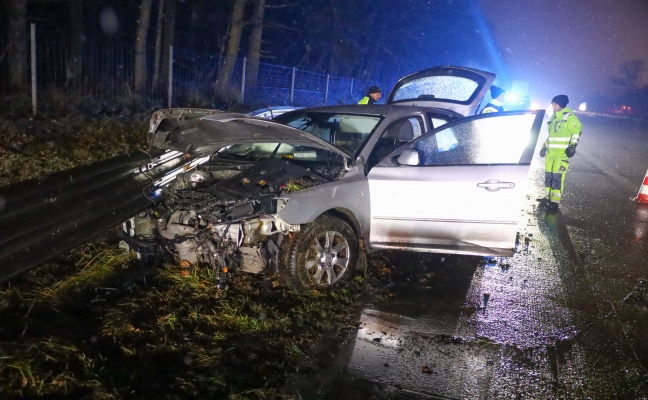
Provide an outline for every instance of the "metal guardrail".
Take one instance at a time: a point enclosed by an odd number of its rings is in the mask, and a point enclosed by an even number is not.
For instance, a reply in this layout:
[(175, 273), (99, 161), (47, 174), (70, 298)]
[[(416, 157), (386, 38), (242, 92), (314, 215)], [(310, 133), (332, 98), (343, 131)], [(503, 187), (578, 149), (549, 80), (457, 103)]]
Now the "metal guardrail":
[(42, 180), (29, 180), (0, 188), (0, 280), (5, 280), (86, 242), (119, 225), (147, 207), (155, 200), (156, 183), (166, 177), (188, 168), (196, 156), (175, 152), (158, 153), (149, 155), (121, 156), (89, 165), (55, 173)]

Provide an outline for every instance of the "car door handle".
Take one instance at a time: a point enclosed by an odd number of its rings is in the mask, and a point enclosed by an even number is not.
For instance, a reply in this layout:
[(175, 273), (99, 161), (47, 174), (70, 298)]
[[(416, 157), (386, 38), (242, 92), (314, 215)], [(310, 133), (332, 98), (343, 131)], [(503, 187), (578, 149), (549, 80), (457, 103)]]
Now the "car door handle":
[(490, 179), (485, 182), (481, 183), (478, 183), (477, 186), (481, 188), (485, 188), (488, 191), (495, 192), (493, 191), (498, 191), (501, 189), (511, 189), (515, 187), (515, 184), (512, 182), (502, 182), (498, 180), (494, 179)]

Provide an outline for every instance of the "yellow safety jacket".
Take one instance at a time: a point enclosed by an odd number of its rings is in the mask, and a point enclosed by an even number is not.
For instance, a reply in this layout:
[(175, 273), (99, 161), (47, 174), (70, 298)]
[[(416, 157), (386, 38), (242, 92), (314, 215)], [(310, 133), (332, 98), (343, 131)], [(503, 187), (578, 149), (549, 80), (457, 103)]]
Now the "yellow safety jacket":
[(364, 96), (357, 104), (374, 104), (375, 102), (373, 99), (368, 96)]
[(543, 146), (547, 151), (546, 156), (556, 158), (567, 158), (565, 151), (569, 146), (577, 146), (581, 132), (582, 125), (579, 119), (574, 113), (572, 109), (564, 108), (554, 113), (548, 122), (548, 127), (549, 135)]

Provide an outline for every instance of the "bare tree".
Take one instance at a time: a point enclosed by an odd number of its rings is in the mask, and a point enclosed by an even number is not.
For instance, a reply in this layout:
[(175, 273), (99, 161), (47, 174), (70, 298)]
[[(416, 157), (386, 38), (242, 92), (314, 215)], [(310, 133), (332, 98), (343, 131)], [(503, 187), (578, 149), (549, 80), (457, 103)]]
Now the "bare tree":
[(82, 73), (83, 59), (83, 44), (85, 40), (85, 35), (83, 26), (84, 14), (83, 0), (70, 0), (70, 29), (71, 33), (70, 40), (70, 55), (67, 61), (67, 72), (66, 76), (67, 82), (67, 86), (74, 87), (76, 86)]
[(241, 37), (244, 25), (245, 25), (244, 16), (245, 7), (247, 0), (235, 0), (228, 37), (227, 48), (225, 58), (223, 61), (218, 78), (217, 85), (218, 90), (224, 91), (230, 86), (234, 65), (238, 55)]
[(170, 53), (170, 46), (173, 46), (175, 41), (176, 2), (176, 0), (165, 0), (164, 13), (164, 29), (162, 43), (162, 74), (160, 78), (161, 84), (167, 84), (168, 82), (169, 71), (171, 66), (169, 61)]
[(158, 10), (156, 28), (155, 54), (154, 59), (154, 71), (152, 81), (152, 85), (153, 89), (157, 91), (159, 89), (160, 81), (160, 77), (162, 45), (162, 37), (164, 17), (164, 0), (158, 0)]
[(28, 51), (27, 42), (27, 25), (26, 18), (27, 0), (7, 0), (7, 8), (9, 24), (8, 29), (9, 42), (8, 51), (9, 85), (11, 91), (16, 92), (20, 92), (24, 90), (26, 86), (27, 68), (27, 55)]
[(147, 42), (147, 36), (149, 27), (152, 3), (152, 0), (141, 0), (140, 13), (135, 42), (135, 54), (134, 77), (134, 87), (136, 91), (140, 92), (145, 88), (147, 81), (147, 60), (146, 56)]
[(256, 85), (260, 59), (262, 39), (263, 23), (266, 0), (255, 0), (255, 6), (251, 22), (252, 28), (250, 36), (250, 42), (248, 50), (248, 68), (247, 83), (252, 86)]
[(642, 75), (645, 70), (645, 61), (637, 59), (625, 62), (619, 67), (619, 76), (610, 78), (611, 82), (625, 91), (630, 92), (639, 88)]

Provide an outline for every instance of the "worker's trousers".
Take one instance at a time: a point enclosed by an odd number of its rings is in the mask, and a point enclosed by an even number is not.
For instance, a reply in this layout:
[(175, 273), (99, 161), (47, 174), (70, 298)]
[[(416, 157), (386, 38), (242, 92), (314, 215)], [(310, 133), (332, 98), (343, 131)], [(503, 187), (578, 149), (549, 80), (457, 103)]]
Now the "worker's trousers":
[(545, 160), (545, 197), (551, 201), (556, 203), (560, 203), (564, 186), (565, 176), (569, 167), (569, 161), (564, 156), (559, 158), (547, 156)]

